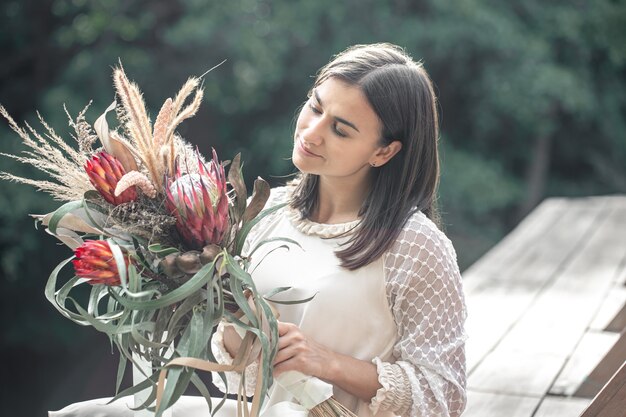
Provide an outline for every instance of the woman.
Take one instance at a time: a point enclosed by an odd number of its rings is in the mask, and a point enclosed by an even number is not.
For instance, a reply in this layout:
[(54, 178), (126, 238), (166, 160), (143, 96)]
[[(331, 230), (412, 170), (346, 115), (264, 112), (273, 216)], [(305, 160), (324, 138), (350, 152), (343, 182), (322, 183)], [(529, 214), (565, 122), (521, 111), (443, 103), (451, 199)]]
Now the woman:
[[(260, 292), (283, 286), (293, 287), (283, 298), (303, 298), (316, 294), (311, 302), (293, 306), (280, 306), (279, 349), (275, 362), (274, 376), (292, 369), (333, 384), (336, 398), (360, 416), (459, 416), (465, 406), (464, 303), (456, 257), (450, 242), (436, 226), (435, 194), (439, 175), (437, 146), (438, 126), (435, 95), (427, 72), (397, 47), (387, 43), (350, 47), (321, 69), (298, 118), (294, 136), (293, 163), (301, 172), (294, 185), (273, 190), (271, 205), (289, 201), (289, 205), (264, 221), (249, 240), (251, 247), (263, 239), (278, 236), (295, 239), (303, 249), (295, 247), (284, 253), (267, 244), (254, 258), (263, 259), (252, 274)], [(222, 339), (220, 332), (213, 342), (214, 354), (226, 363), (233, 359), (237, 338), (228, 327)], [(270, 394), (269, 406), (289, 396), (276, 386)], [(237, 377), (231, 374), (229, 387), (237, 387)], [(254, 381), (255, 369), (250, 369), (246, 381)], [(218, 378), (213, 381), (223, 388)]]
[[(313, 300), (299, 305), (276, 305), (280, 315), (278, 351), (273, 375), (295, 370), (333, 384), (335, 398), (359, 416), (459, 416), (465, 407), (464, 302), (454, 248), (437, 226), (436, 191), (439, 176), (437, 107), (432, 85), (426, 71), (399, 48), (388, 43), (350, 47), (321, 69), (298, 118), (294, 136), (293, 163), (301, 172), (293, 184), (273, 190), (268, 206), (288, 202), (287, 206), (266, 217), (252, 232), (247, 243), (250, 248), (269, 237), (286, 237), (299, 242), (288, 251), (274, 249), (283, 243), (267, 244), (253, 254), (253, 277), (260, 293), (279, 287), (292, 287), (281, 296), (285, 299), (300, 299), (314, 295)], [(238, 336), (229, 325), (220, 325), (211, 345), (218, 362), (229, 363), (237, 349)], [(176, 417), (187, 403), (184, 415), (200, 415), (201, 401), (186, 397), (173, 408)], [(266, 407), (291, 398), (277, 383), (271, 388)], [(247, 394), (253, 394), (256, 369), (255, 363), (246, 370)], [(239, 381), (237, 374), (228, 374), (229, 389), (236, 390)], [(217, 386), (225, 388), (220, 378), (213, 378)]]

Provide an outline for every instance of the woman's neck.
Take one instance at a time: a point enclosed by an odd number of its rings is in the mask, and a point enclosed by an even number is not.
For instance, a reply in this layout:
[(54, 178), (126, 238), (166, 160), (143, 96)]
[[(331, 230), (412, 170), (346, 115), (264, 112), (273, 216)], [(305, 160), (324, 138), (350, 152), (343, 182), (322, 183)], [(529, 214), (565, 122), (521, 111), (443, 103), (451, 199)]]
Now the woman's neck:
[(318, 185), (318, 203), (316, 208), (311, 217), (311, 220), (321, 223), (332, 224), (343, 223), (353, 221), (358, 219), (362, 205), (366, 198), (369, 189), (367, 181), (362, 181), (357, 184), (336, 179), (330, 180), (320, 177)]

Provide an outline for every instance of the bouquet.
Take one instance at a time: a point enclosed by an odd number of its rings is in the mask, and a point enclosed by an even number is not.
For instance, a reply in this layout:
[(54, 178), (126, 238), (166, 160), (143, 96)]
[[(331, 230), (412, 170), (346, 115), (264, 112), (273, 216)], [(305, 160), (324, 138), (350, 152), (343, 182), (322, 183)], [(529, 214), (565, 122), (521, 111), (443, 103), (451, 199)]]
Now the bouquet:
[[(272, 296), (289, 288), (278, 288), (267, 294), (259, 294), (248, 271), (251, 257), (262, 243), (243, 254), (244, 241), (253, 226), (282, 205), (263, 210), (269, 195), (269, 185), (260, 178), (255, 181), (250, 199), (242, 176), (240, 154), (228, 162), (220, 162), (214, 149), (209, 161), (175, 132), (181, 122), (195, 115), (201, 103), (203, 95), (199, 78), (190, 78), (173, 99), (167, 98), (152, 125), (138, 86), (129, 80), (121, 66), (113, 71), (116, 99), (92, 126), (86, 121), (87, 105), (74, 120), (68, 113), (77, 149), (66, 142), (38, 115), (46, 132), (43, 136), (30, 126), (20, 127), (1, 105), (0, 112), (29, 149), (21, 155), (2, 155), (33, 166), (49, 175), (53, 181), (34, 180), (2, 172), (0, 178), (32, 185), (64, 203), (53, 213), (34, 216), (48, 232), (74, 251), (74, 255), (60, 263), (51, 273), (45, 288), (45, 296), (63, 316), (81, 325), (90, 326), (107, 335), (120, 354), (115, 399), (149, 389), (151, 395), (136, 409), (151, 409), (158, 417), (178, 400), (190, 383), (196, 386), (211, 408), (212, 404), (208, 390), (195, 371), (200, 370), (222, 373), (228, 371), (242, 372), (250, 362), (261, 360), (251, 414), (257, 416), (268, 389), (273, 382), (271, 365), (277, 350), (277, 321), (269, 301)], [(217, 324), (224, 318), (247, 331), (232, 365), (215, 364), (209, 345)], [(138, 365), (138, 358), (153, 365), (142, 382), (120, 391), (121, 382), (128, 362)], [(351, 415), (338, 403), (332, 398), (317, 406), (315, 415)], [(240, 415), (249, 413), (241, 379), (238, 398)], [(120, 126), (110, 130), (105, 116), (114, 109)], [(82, 300), (76, 295), (85, 286), (90, 287)]]

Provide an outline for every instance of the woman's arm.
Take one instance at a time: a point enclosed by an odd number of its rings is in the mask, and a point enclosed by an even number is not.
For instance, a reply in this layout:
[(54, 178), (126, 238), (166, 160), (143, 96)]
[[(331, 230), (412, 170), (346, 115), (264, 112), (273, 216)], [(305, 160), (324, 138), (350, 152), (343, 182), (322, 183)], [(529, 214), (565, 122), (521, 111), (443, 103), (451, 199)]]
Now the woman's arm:
[(388, 298), (398, 333), (398, 337), (393, 349), (394, 363), (385, 363), (376, 358), (381, 383), (384, 387), (372, 400), (371, 411), (389, 410), (398, 415), (416, 417), (459, 417), (464, 409), (466, 400), (465, 385), (465, 339), (464, 324), (466, 313), (461, 280), (454, 249), (443, 233), (421, 213), (416, 213), (407, 222), (395, 243), (383, 259)]

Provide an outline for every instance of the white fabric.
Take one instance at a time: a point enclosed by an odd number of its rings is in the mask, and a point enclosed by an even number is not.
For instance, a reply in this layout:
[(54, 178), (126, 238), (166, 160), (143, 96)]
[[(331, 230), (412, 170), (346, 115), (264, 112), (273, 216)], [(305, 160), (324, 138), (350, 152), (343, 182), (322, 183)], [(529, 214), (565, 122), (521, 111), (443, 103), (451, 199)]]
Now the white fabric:
[[(50, 411), (47, 417), (136, 417), (136, 414), (131, 409), (134, 405), (134, 396), (128, 396), (120, 399), (111, 404), (106, 403), (112, 398), (103, 398), (74, 403), (67, 406), (61, 410), (57, 411)], [(203, 397), (195, 396), (184, 396), (171, 407), (171, 417), (205, 417), (210, 416), (208, 405)], [(236, 416), (236, 401), (227, 399), (223, 406), (218, 411), (213, 414), (213, 417), (231, 417)], [(215, 398), (213, 401), (213, 408), (222, 400)]]
[(377, 365), (378, 378), (382, 387), (378, 390), (375, 396), (371, 401), (370, 408), (374, 414), (380, 410), (391, 409), (398, 414), (402, 415), (406, 415), (412, 402), (411, 390), (404, 387), (410, 387), (410, 382), (404, 370), (397, 364), (387, 363), (383, 362), (378, 358), (374, 358), (373, 363)]
[(297, 399), (300, 404), (309, 410), (332, 397), (333, 393), (333, 389), (332, 385), (320, 380), (320, 379), (306, 375), (296, 371), (290, 371), (282, 374), (276, 378), (275, 383), (289, 392), (293, 397)]
[[(261, 222), (253, 231), (247, 242), (250, 248), (271, 237), (287, 237), (299, 242), (301, 248), (291, 245), (289, 250), (275, 249), (285, 242), (275, 242), (265, 245), (253, 255), (254, 281), (261, 293), (280, 286), (292, 286), (290, 290), (275, 297), (284, 300), (302, 299), (317, 294), (311, 302), (295, 305), (277, 305), (281, 320), (297, 324), (306, 335), (338, 352), (369, 361), (378, 361), (379, 381), (382, 387), (369, 404), (335, 387), (335, 397), (359, 416), (410, 416), (414, 417), (459, 416), (465, 407), (465, 367), (463, 326), (466, 314), (460, 274), (456, 262), (456, 254), (448, 238), (421, 212), (414, 214), (406, 223), (393, 246), (378, 260), (356, 271), (349, 271), (340, 267), (334, 252), (346, 238), (345, 234), (358, 225), (358, 221), (336, 225), (319, 224), (305, 219), (289, 207), (284, 207)], [(268, 207), (288, 200), (289, 188), (284, 187), (273, 190)], [(277, 386), (271, 389), (268, 406), (287, 399), (288, 395)], [(229, 382), (229, 389), (236, 390), (237, 380), (235, 376)], [(215, 343), (212, 348), (216, 354), (224, 348)], [(246, 375), (247, 380), (254, 379), (253, 375)]]

